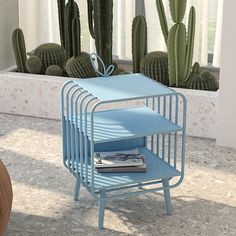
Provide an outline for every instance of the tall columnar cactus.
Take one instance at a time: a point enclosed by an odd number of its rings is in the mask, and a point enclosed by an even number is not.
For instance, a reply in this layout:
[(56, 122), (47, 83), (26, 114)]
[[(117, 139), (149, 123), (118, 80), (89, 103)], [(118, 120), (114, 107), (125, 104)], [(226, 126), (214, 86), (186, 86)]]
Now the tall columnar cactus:
[(20, 72), (27, 73), (26, 62), (27, 58), (25, 42), (24, 37), (23, 31), (19, 28), (18, 28), (14, 30), (12, 37), (12, 43), (15, 56), (16, 63), (18, 72)]
[(141, 16), (137, 16), (133, 19), (132, 30), (132, 47), (133, 67), (133, 72), (135, 73), (139, 73), (140, 71), (140, 64), (141, 60), (147, 53), (147, 25), (145, 17)]
[(65, 65), (66, 61), (66, 57), (64, 49), (59, 45), (54, 43), (45, 43), (47, 44), (43, 44), (37, 47), (34, 52), (35, 56), (39, 57), (42, 62), (43, 66), (42, 69), (42, 73), (45, 73), (46, 69), (51, 65), (57, 65), (61, 67), (62, 69)]
[(65, 0), (57, 0), (58, 10), (58, 15), (59, 25), (60, 35), (61, 45), (64, 49), (65, 47), (65, 16), (64, 18), (65, 10)]
[(78, 17), (79, 19), (79, 9), (77, 3), (73, 0), (69, 0), (65, 6), (64, 19), (64, 45), (66, 46), (64, 46), (66, 53), (68, 59), (72, 57), (73, 56), (72, 41), (72, 37), (73, 32), (72, 27), (72, 22), (75, 17)]
[(79, 78), (85, 78), (96, 77), (96, 74), (91, 62), (89, 53), (81, 52), (80, 29), (80, 21), (78, 17), (74, 17), (73, 21), (72, 22), (72, 47), (73, 55), (67, 62), (66, 66), (66, 70), (67, 72), (70, 77)]
[(95, 40), (96, 49), (97, 53), (101, 58), (103, 61), (106, 67), (107, 67), (112, 64), (112, 44), (113, 22), (113, 0), (88, 0), (88, 13), (89, 27), (91, 35)]
[(169, 83), (168, 68), (168, 56), (166, 52), (150, 52), (144, 57), (142, 59), (140, 63), (140, 69), (141, 73), (165, 85), (168, 85)]
[(165, 39), (167, 43), (168, 52), (169, 68), (169, 82), (171, 86), (176, 85), (177, 87), (183, 83), (189, 76), (191, 70), (192, 64), (193, 53), (195, 32), (196, 16), (195, 8), (191, 7), (189, 14), (188, 27), (188, 31), (186, 34), (186, 28), (182, 21), (184, 17), (186, 8), (186, 0), (169, 0), (170, 10), (172, 19), (175, 23), (168, 33), (167, 19), (165, 14), (162, 0), (156, 0), (156, 3), (162, 30)]
[(194, 65), (189, 77), (187, 81), (186, 82), (186, 88), (191, 89), (200, 90), (204, 90), (215, 91), (219, 88), (219, 84), (217, 80), (211, 72), (207, 71), (201, 71), (199, 63), (196, 62)]

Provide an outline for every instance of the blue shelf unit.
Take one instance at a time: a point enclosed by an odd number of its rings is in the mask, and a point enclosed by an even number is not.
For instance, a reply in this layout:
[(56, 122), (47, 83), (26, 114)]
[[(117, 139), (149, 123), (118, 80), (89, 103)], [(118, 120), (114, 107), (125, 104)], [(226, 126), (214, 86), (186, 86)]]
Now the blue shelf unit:
[[(184, 176), (185, 152), (186, 120), (186, 114), (187, 104), (186, 99), (183, 95), (140, 74), (125, 75), (99, 78), (92, 78), (84, 80), (75, 80), (65, 83), (61, 91), (62, 134), (63, 144), (63, 157), (64, 165), (76, 179), (74, 199), (78, 200), (81, 183), (98, 201), (99, 207), (98, 227), (102, 230), (104, 223), (105, 202), (138, 194), (159, 191), (164, 191), (167, 214), (171, 215), (172, 209), (170, 195), (170, 189), (177, 187), (182, 183)], [(94, 167), (94, 152), (127, 150), (138, 147), (140, 153), (145, 155), (147, 172), (143, 173), (98, 173)]]

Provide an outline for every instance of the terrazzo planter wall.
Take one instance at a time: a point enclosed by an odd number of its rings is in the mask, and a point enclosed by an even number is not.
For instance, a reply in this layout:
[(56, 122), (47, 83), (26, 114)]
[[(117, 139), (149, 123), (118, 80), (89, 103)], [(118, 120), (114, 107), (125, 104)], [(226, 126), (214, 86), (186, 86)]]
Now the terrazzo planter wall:
[(0, 161), (0, 235), (3, 235), (9, 220), (11, 211), (12, 203), (13, 196), (11, 183), (9, 175), (5, 166), (1, 160)]
[(11, 40), (11, 36), (14, 29), (18, 27), (19, 22), (18, 21), (18, 1), (16, 0), (1, 0), (0, 3), (0, 69), (3, 69), (8, 67), (14, 65), (15, 61), (14, 60), (14, 56), (12, 48)]
[[(5, 113), (22, 115), (54, 119), (60, 119), (60, 89), (63, 84), (71, 78), (38, 75), (24, 74), (12, 72), (8, 72), (11, 70), (7, 70), (0, 73), (0, 112)], [(187, 135), (208, 138), (216, 138), (216, 114), (218, 103), (218, 93), (205, 91), (181, 89), (175, 89), (176, 91), (184, 94), (187, 98), (188, 102), (187, 125)]]

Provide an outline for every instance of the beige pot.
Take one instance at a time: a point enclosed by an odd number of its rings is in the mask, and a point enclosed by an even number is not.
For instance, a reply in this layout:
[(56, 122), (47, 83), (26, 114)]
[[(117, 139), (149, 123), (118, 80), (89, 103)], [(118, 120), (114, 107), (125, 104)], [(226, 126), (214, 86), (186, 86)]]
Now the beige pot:
[(11, 181), (7, 170), (5, 166), (1, 160), (0, 161), (0, 236), (3, 235), (3, 231), (4, 232), (9, 221), (10, 216), (11, 212), (13, 196)]

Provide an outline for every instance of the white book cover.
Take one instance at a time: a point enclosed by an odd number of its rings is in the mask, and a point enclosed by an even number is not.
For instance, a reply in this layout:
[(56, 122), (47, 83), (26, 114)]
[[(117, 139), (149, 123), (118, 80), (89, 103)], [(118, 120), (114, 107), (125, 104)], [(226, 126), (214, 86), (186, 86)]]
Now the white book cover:
[(143, 162), (144, 156), (139, 154), (138, 148), (137, 148), (135, 149), (134, 149), (126, 151), (122, 151), (104, 152), (97, 152), (95, 153), (94, 162), (95, 168), (115, 167), (120, 167), (137, 166), (141, 166), (145, 163)]

